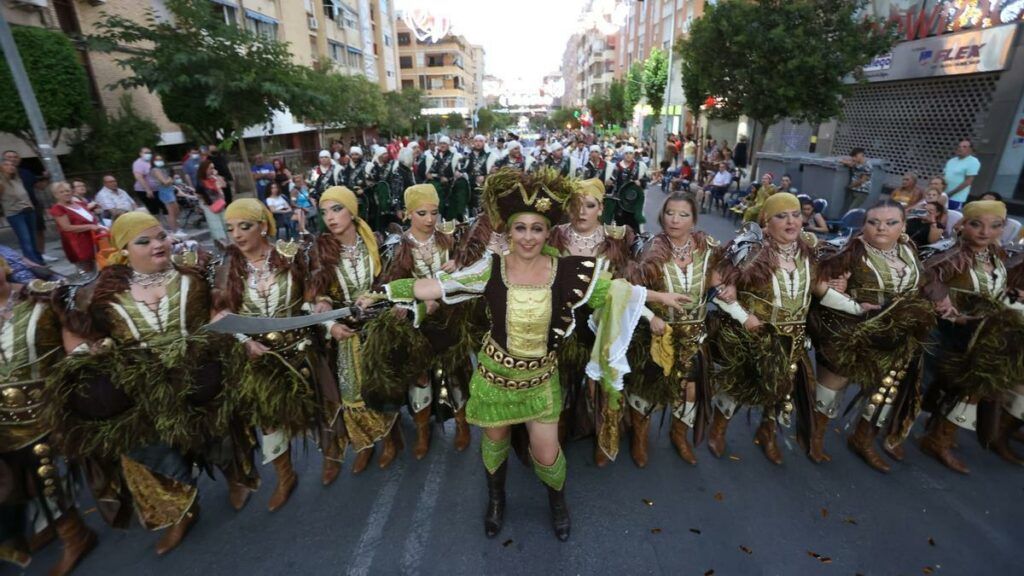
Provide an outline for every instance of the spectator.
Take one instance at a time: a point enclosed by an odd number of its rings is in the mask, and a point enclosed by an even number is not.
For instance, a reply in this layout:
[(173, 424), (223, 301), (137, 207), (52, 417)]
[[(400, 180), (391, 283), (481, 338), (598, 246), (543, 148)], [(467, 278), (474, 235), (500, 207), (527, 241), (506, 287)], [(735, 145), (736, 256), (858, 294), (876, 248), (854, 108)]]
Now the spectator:
[(228, 241), (223, 214), (226, 204), (223, 192), (226, 183), (213, 164), (212, 159), (208, 159), (201, 164), (197, 173), (199, 185), (196, 189), (212, 239), (225, 243)]
[(709, 200), (706, 209), (702, 200), (701, 203), (701, 212), (704, 213), (709, 209), (713, 209), (716, 203), (720, 205), (724, 205), (724, 198), (730, 187), (733, 181), (733, 174), (729, 171), (727, 163), (720, 161), (718, 172), (715, 173), (707, 188)]
[(232, 190), (233, 176), (229, 168), (227, 159), (227, 155), (216, 146), (212, 144), (208, 146), (209, 159), (211, 159), (218, 175), (221, 179), (223, 185), (221, 191), (226, 203), (232, 202)]
[(4, 151), (3, 158), (12, 160), (34, 211), (33, 231), (36, 245), (40, 248), (43, 259), (47, 262), (52, 262), (58, 260), (45, 254), (45, 222), (43, 214), (43, 207), (38, 198), (37, 188), (41, 179), (49, 177), (45, 170), (42, 175), (38, 175), (30, 169), (22, 164), (20, 154), (12, 150)]
[(195, 188), (197, 184), (197, 174), (200, 163), (202, 162), (205, 151), (205, 147), (203, 147), (204, 153), (200, 153), (200, 149), (194, 148), (190, 148), (188, 153), (182, 164), (182, 169), (185, 175), (186, 182), (190, 187)]
[(157, 194), (160, 201), (164, 206), (167, 212), (168, 227), (171, 235), (180, 238), (188, 236), (178, 227), (178, 218), (180, 213), (174, 179), (165, 164), (163, 155), (156, 154), (153, 159), (153, 167), (150, 174), (157, 183)]
[(993, 191), (989, 191), (981, 195), (980, 200), (991, 200), (996, 201), (1003, 202), (1003, 198), (1001, 194)]
[(859, 208), (867, 199), (871, 190), (871, 168), (863, 148), (856, 147), (851, 150), (850, 157), (840, 161), (850, 169), (850, 181), (846, 189), (847, 195), (847, 210)]
[(693, 139), (688, 137), (683, 147), (683, 153), (684, 159), (691, 167), (696, 166), (697, 145)]
[(108, 218), (112, 221), (122, 214), (139, 209), (138, 205), (132, 197), (125, 191), (119, 188), (116, 178), (112, 175), (108, 174), (103, 177), (103, 186), (97, 193), (95, 199), (99, 207)]
[(748, 164), (748, 144), (746, 136), (740, 136), (739, 141), (736, 145), (733, 151), (733, 158), (736, 168), (746, 168)]
[(930, 185), (928, 189), (925, 192), (923, 196), (922, 202), (918, 204), (918, 207), (924, 207), (924, 204), (931, 202), (939, 202), (943, 207), (948, 209), (948, 198), (941, 188)]
[[(75, 179), (71, 181), (72, 194), (74, 198), (86, 204), (90, 204), (86, 183), (83, 180)], [(95, 209), (91, 207), (90, 211), (95, 211)]]
[(303, 175), (297, 173), (293, 178), (293, 185), (290, 193), (292, 204), (296, 210), (298, 217), (297, 221), (299, 234), (306, 234), (316, 230), (315, 218), (316, 216), (316, 206), (315, 201)]
[(276, 182), (272, 181), (267, 188), (267, 196), (265, 203), (273, 214), (276, 222), (277, 234), (279, 238), (283, 233), (286, 239), (290, 239), (294, 237), (294, 224), (293, 211), (289, 199), (281, 194), (281, 188)]
[(267, 195), (267, 189), (269, 184), (275, 180), (276, 173), (273, 165), (266, 162), (262, 154), (255, 154), (251, 170), (256, 186), (257, 197), (261, 202), (265, 202)]
[(572, 164), (579, 167), (584, 166), (589, 158), (589, 151), (582, 137), (578, 137), (575, 141), (575, 145), (570, 154)]
[(906, 232), (911, 240), (919, 247), (937, 242), (942, 238), (946, 231), (947, 212), (941, 202), (926, 202), (923, 207), (911, 209), (908, 213)]
[(682, 164), (677, 174), (673, 180), (672, 189), (674, 190), (681, 189), (689, 192), (691, 184), (695, 176), (693, 168), (691, 164), (687, 160), (683, 160)]
[(38, 265), (30, 261), (25, 259), (13, 249), (7, 246), (0, 244), (0, 257), (7, 262), (9, 269), (7, 276), (10, 281), (21, 284), (26, 284), (34, 279), (49, 280), (55, 280), (60, 277), (47, 267)]
[(787, 192), (796, 195), (798, 191), (796, 187), (792, 186), (792, 180), (789, 174), (783, 174), (780, 179), (780, 183), (778, 187), (778, 191)]
[(815, 212), (812, 200), (806, 197), (800, 197), (801, 216), (804, 230), (810, 232), (817, 234), (827, 234), (829, 229), (823, 216), (819, 213)]
[(150, 148), (144, 147), (140, 149), (139, 156), (132, 164), (132, 169), (134, 180), (134, 190), (138, 198), (152, 215), (157, 216), (165, 210), (157, 195), (157, 189), (159, 184), (152, 175), (153, 154)]
[(70, 184), (66, 182), (57, 182), (51, 185), (51, 194), (55, 202), (48, 210), (56, 223), (60, 234), (61, 244), (67, 260), (83, 271), (90, 272), (95, 269), (96, 242), (93, 235), (104, 230), (96, 216), (92, 213), (87, 205), (74, 197)]
[(907, 172), (902, 176), (900, 187), (892, 191), (890, 195), (890, 199), (901, 204), (905, 207), (913, 206), (922, 201), (923, 193), (917, 185), (917, 175), (912, 172)]
[(279, 158), (275, 158), (272, 162), (275, 174), (274, 179), (281, 188), (283, 190), (287, 190), (292, 178), (292, 174), (283, 160)]
[(46, 265), (36, 243), (36, 237), (34, 232), (35, 212), (28, 194), (14, 164), (10, 158), (5, 157), (0, 166), (0, 205), (19, 242), (20, 247), (25, 258), (37, 264)]
[(971, 140), (965, 139), (959, 143), (954, 157), (950, 158), (945, 165), (944, 174), (947, 185), (945, 192), (949, 199), (949, 209), (959, 209), (968, 199), (974, 179), (980, 171), (981, 163), (974, 155)]

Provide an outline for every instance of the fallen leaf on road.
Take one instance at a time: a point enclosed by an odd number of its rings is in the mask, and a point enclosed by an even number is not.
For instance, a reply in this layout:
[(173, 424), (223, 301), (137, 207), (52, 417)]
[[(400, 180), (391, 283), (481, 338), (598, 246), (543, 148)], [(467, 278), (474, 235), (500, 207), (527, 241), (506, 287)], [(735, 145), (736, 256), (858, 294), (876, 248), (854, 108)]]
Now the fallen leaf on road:
[(843, 522), (849, 524), (853, 525), (857, 525), (857, 522), (851, 517), (846, 517)]
[(729, 458), (730, 460), (739, 461), (742, 459), (738, 456), (734, 455), (730, 455)]
[(513, 542), (513, 540), (511, 539), (507, 539), (509, 540), (504, 541), (502, 545), (505, 547), (506, 547), (510, 546)]
[(739, 548), (740, 550), (749, 555), (752, 555), (752, 550), (748, 547), (744, 545), (740, 545)]
[(660, 528), (653, 528), (649, 531), (653, 534), (660, 534), (662, 531), (662, 529)]
[(647, 499), (645, 498), (641, 500), (645, 505), (650, 506), (648, 507), (653, 506), (654, 502), (653, 500)]
[(712, 569), (710, 569), (704, 572), (704, 576), (713, 576), (715, 573), (716, 572)]
[(819, 561), (825, 564), (830, 564), (832, 561), (832, 559), (828, 557), (823, 557), (819, 558)]
[(828, 508), (821, 508), (821, 514), (823, 518), (827, 518), (829, 513), (827, 509)]
[(936, 546), (935, 540), (933, 538), (929, 537), (928, 542), (930, 546)]
[(724, 499), (724, 494), (721, 492), (716, 492), (713, 498), (717, 501), (723, 501)]
[(932, 574), (934, 573), (934, 569), (929, 566), (927, 566), (923, 568), (923, 573), (927, 575)]
[(700, 534), (702, 533), (701, 530), (694, 528), (690, 528), (689, 531), (695, 534), (701, 535)]

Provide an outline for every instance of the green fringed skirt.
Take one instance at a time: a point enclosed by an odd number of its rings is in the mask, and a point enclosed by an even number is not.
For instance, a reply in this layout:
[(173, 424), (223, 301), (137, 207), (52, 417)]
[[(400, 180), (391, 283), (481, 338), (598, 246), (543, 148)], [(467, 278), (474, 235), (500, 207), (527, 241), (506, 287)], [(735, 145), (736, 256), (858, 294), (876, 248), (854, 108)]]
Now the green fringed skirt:
[[(756, 333), (748, 331), (732, 318), (719, 314), (714, 323), (716, 327), (712, 332), (711, 351), (716, 367), (714, 378), (717, 390), (728, 395), (741, 404), (751, 406), (772, 406), (780, 403), (794, 391), (794, 377), (801, 369), (809, 366), (809, 358), (803, 346), (802, 325), (783, 327), (765, 323)], [(793, 333), (785, 333), (785, 329), (792, 329)]]
[(272, 350), (253, 360), (248, 358), (243, 346), (236, 346), (232, 360), (231, 373), (239, 382), (238, 397), (246, 418), (254, 426), (269, 430), (280, 430), (290, 435), (298, 435), (316, 427), (323, 417), (313, 380), (314, 371), (307, 355), (311, 352), (292, 349), (284, 350)]
[[(496, 427), (535, 421), (553, 424), (559, 420), (563, 400), (557, 366), (548, 376), (535, 386), (523, 389), (514, 389), (498, 385), (488, 380), (479, 368), (474, 372), (470, 384), (470, 397), (466, 406), (467, 422), (483, 427)], [(478, 355), (480, 366), (502, 378), (517, 380), (528, 380), (550, 371), (542, 366), (535, 370), (521, 370), (506, 367), (482, 352)]]

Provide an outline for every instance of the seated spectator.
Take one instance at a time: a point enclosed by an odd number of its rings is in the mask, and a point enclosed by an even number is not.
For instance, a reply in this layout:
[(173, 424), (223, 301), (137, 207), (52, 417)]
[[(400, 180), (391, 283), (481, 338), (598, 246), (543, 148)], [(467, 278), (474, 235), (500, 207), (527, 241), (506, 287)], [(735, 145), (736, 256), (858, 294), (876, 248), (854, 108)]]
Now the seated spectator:
[(70, 184), (66, 182), (57, 182), (51, 185), (51, 194), (55, 202), (48, 210), (57, 224), (63, 249), (68, 261), (75, 265), (84, 272), (92, 272), (95, 268), (96, 243), (93, 234), (104, 231), (96, 215), (91, 212), (88, 205), (74, 198)]
[(96, 193), (95, 200), (105, 216), (112, 221), (122, 214), (128, 212), (137, 210), (141, 208), (127, 192), (119, 188), (116, 178), (109, 174), (104, 176), (103, 181), (103, 187)]
[(305, 181), (305, 177), (300, 174), (296, 174), (293, 178), (292, 186), (290, 193), (292, 205), (296, 210), (298, 217), (297, 221), (299, 234), (305, 234), (316, 231), (316, 215), (317, 211), (316, 202), (312, 195), (311, 191)]
[(892, 191), (890, 195), (890, 199), (901, 204), (905, 207), (913, 206), (921, 202), (923, 198), (923, 193), (917, 185), (917, 175), (912, 172), (907, 172), (902, 177), (900, 187)]
[(274, 178), (282, 190), (286, 190), (289, 186), (291, 182), (292, 174), (283, 160), (279, 158), (276, 158), (271, 162), (275, 173)]
[[(708, 209), (713, 208), (716, 203), (720, 205), (724, 204), (724, 198), (730, 187), (733, 181), (733, 173), (729, 171), (728, 164), (724, 162), (720, 162), (718, 166), (718, 170), (710, 180), (710, 184), (706, 185), (707, 190), (710, 198), (709, 202)], [(702, 213), (706, 210), (702, 202)]]
[(20, 284), (26, 284), (35, 279), (48, 280), (57, 280), (61, 276), (44, 266), (38, 265), (24, 258), (13, 249), (0, 243), (0, 259), (5, 260), (8, 266), (7, 277), (9, 281)]
[(945, 206), (939, 202), (934, 201), (925, 203), (924, 208), (913, 208), (908, 213), (906, 232), (910, 239), (919, 247), (937, 242), (942, 238), (946, 231), (947, 213)]
[(926, 203), (933, 202), (939, 202), (945, 209), (948, 205), (948, 196), (939, 188), (934, 187), (930, 184), (928, 189), (924, 193), (922, 200), (916, 205), (912, 207), (917, 208), (923, 208)]
[(803, 223), (802, 225), (804, 230), (817, 234), (827, 234), (829, 229), (823, 216), (819, 213), (815, 212), (812, 200), (803, 196), (800, 200), (801, 216)]
[(273, 214), (276, 222), (277, 234), (280, 237), (283, 233), (286, 239), (290, 239), (294, 237), (295, 233), (295, 222), (296, 218), (293, 212), (289, 198), (282, 195), (280, 186), (275, 180), (268, 185), (267, 190), (268, 196), (264, 202)]

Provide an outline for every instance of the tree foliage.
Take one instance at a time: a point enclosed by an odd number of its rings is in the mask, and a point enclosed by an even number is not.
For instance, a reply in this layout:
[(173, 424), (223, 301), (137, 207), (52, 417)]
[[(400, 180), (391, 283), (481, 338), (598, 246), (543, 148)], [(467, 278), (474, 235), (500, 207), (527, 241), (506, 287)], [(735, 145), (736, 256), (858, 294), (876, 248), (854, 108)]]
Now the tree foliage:
[(460, 113), (449, 113), (444, 118), (444, 126), (450, 130), (457, 131), (462, 131), (466, 129), (467, 125), (465, 118)]
[(818, 122), (840, 115), (842, 98), (851, 89), (844, 79), (890, 48), (895, 38), (893, 28), (857, 17), (866, 0), (757, 0), (753, 1), (726, 1), (708, 5), (702, 18), (693, 22), (688, 36), (677, 43), (677, 52), (682, 60), (682, 84), (688, 106), (695, 114), (710, 96), (719, 101), (711, 114), (732, 119), (745, 115), (766, 126), (788, 117), (799, 121)]
[(575, 114), (576, 109), (566, 108), (553, 109), (550, 115), (551, 121), (551, 125), (555, 128), (566, 128), (567, 126), (572, 129), (578, 129), (580, 125), (579, 121)]
[(400, 134), (405, 135), (411, 133), (420, 127), (422, 114), (422, 92), (414, 88), (404, 88), (400, 91), (385, 92), (384, 97), (384, 112), (383, 119), (379, 126), (382, 131), (393, 135)]
[(122, 94), (118, 113), (110, 115), (98, 111), (89, 122), (90, 128), (81, 132), (72, 143), (72, 151), (67, 162), (69, 170), (93, 171), (102, 170), (125, 170), (136, 158), (141, 147), (153, 147), (160, 140), (161, 134), (160, 128), (150, 119), (140, 115), (135, 109), (130, 94)]
[(611, 109), (610, 100), (606, 94), (602, 93), (598, 93), (587, 100), (587, 106), (591, 114), (594, 125), (599, 126), (613, 123), (613, 113)]
[(384, 102), (378, 85), (362, 76), (353, 76), (343, 75), (328, 69), (305, 69), (303, 73), (304, 93), (315, 97), (303, 97), (292, 105), (291, 112), (310, 124), (317, 125), (322, 129), (371, 126), (378, 125), (384, 121), (386, 114)]
[(113, 86), (127, 89), (142, 88), (158, 94), (169, 119), (213, 141), (218, 134), (239, 136), (246, 127), (269, 122), (275, 111), (283, 111), (291, 106), (308, 107), (310, 99), (319, 96), (305, 91), (304, 69), (293, 63), (287, 44), (229, 23), (214, 15), (207, 0), (165, 0), (171, 19), (164, 18), (151, 9), (140, 23), (117, 14), (105, 14), (105, 19), (98, 24), (100, 33), (90, 39), (98, 49), (117, 52), (117, 64), (132, 71)]
[[(14, 26), (11, 31), (48, 129), (57, 132), (52, 141), (57, 144), (62, 130), (79, 128), (87, 121), (91, 106), (87, 76), (69, 39), (58, 31), (37, 27)], [(0, 65), (0, 92), (5, 96), (0, 101), (0, 132), (6, 132), (17, 136), (38, 153), (36, 141), (7, 64), (4, 60)]]
[(643, 85), (645, 98), (652, 109), (652, 121), (655, 126), (659, 123), (662, 110), (664, 105), (665, 91), (668, 79), (668, 65), (666, 53), (658, 48), (653, 48), (644, 63)]
[(625, 81), (625, 106), (628, 111), (630, 117), (635, 107), (643, 97), (644, 91), (644, 66), (642, 62), (636, 62), (631, 65), (628, 71)]
[(632, 109), (627, 107), (626, 102), (626, 86), (624, 80), (614, 79), (611, 84), (608, 91), (608, 95), (610, 115), (610, 120), (612, 124), (622, 125), (627, 123), (631, 115)]

